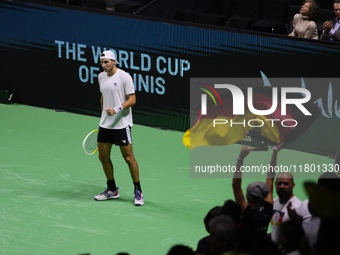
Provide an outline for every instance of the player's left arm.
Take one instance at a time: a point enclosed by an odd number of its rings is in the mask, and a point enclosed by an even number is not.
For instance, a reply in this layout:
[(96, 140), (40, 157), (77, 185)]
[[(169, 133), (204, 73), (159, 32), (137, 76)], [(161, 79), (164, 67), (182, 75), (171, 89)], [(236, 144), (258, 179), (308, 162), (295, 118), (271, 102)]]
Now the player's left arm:
[(135, 94), (128, 94), (130, 95), (126, 95), (126, 101), (121, 105), (114, 108), (107, 108), (106, 111), (109, 116), (112, 116), (118, 112), (123, 111), (121, 110), (127, 109), (133, 106), (136, 102), (136, 98)]
[(126, 75), (125, 79), (126, 79), (123, 86), (124, 86), (124, 92), (126, 96), (126, 100), (121, 106), (124, 108), (121, 110), (127, 109), (131, 107), (136, 104), (136, 98), (134, 86), (132, 78), (130, 75)]
[(131, 107), (136, 104), (136, 98), (135, 94), (128, 94), (130, 95), (126, 95), (127, 100), (122, 104), (124, 110), (125, 109), (126, 109)]

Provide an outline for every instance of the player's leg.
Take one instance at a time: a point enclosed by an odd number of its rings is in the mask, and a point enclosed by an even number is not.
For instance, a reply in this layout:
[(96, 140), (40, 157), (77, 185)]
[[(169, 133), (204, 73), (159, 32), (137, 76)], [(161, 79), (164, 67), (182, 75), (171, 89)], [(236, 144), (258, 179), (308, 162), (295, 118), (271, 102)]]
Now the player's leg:
[(110, 157), (112, 145), (111, 143), (102, 143), (98, 142), (98, 148), (99, 156), (98, 156), (103, 168), (107, 180), (111, 180), (114, 179), (113, 170), (113, 165)]
[(139, 181), (139, 171), (138, 164), (134, 156), (132, 148), (132, 144), (130, 144), (126, 145), (120, 146), (120, 149), (123, 157), (125, 161), (128, 165), (130, 171), (131, 177), (134, 183), (140, 182)]
[(113, 169), (113, 165), (110, 156), (111, 152), (112, 144), (110, 141), (110, 136), (109, 132), (112, 132), (109, 130), (107, 130), (100, 128), (98, 135), (98, 145), (99, 159), (102, 165), (105, 175), (107, 179), (107, 189), (99, 195), (95, 196), (95, 200), (100, 200), (115, 199), (119, 197), (118, 188), (117, 188), (115, 183)]
[(127, 144), (129, 145), (124, 145), (120, 146), (120, 148), (122, 155), (124, 159), (128, 165), (130, 172), (134, 185), (134, 194), (135, 192), (134, 203), (135, 205), (140, 206), (144, 204), (144, 201), (139, 178), (139, 169), (138, 164), (134, 156), (132, 148), (132, 144)]

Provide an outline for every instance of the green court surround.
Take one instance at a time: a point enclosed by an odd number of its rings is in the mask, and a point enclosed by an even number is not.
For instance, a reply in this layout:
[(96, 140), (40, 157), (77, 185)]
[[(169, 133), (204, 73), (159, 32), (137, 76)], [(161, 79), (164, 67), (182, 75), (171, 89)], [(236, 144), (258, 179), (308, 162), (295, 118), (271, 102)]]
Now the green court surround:
[[(72, 255), (86, 253), (105, 255), (127, 252), (134, 255), (166, 254), (170, 247), (176, 244), (185, 244), (195, 249), (198, 240), (207, 234), (203, 224), (203, 218), (213, 206), (222, 205), (225, 200), (233, 198), (230, 179), (190, 179), (190, 151), (182, 143), (183, 132), (158, 129), (137, 125), (132, 128), (132, 135), (135, 156), (139, 164), (141, 181), (146, 205), (137, 208), (133, 204), (133, 187), (126, 163), (121, 156), (118, 148), (113, 149), (112, 157), (115, 168), (115, 177), (121, 196), (118, 200), (96, 201), (92, 198), (105, 189), (106, 182), (97, 154), (91, 157), (84, 154), (81, 147), (82, 142), (87, 133), (98, 127), (98, 118), (15, 104), (8, 105), (0, 104), (0, 250), (0, 254), (12, 255), (17, 254), (68, 254)], [(279, 153), (278, 164), (288, 160), (298, 163), (330, 164), (334, 161), (326, 157), (287, 150)], [(271, 149), (267, 152), (254, 152), (249, 155), (246, 163), (253, 164), (270, 163)], [(241, 145), (225, 146), (226, 161), (234, 164)], [(295, 192), (302, 201), (307, 198), (302, 186), (304, 179), (296, 179)], [(242, 185), (244, 189), (253, 179), (245, 178)]]

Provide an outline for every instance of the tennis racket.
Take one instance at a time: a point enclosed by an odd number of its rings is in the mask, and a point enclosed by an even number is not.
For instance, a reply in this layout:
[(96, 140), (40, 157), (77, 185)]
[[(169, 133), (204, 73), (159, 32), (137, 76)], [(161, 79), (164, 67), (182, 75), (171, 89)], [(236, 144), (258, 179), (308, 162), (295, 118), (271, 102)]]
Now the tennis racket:
[(91, 131), (85, 138), (83, 141), (82, 147), (84, 152), (88, 155), (92, 155), (96, 153), (98, 149), (97, 142), (98, 129)]

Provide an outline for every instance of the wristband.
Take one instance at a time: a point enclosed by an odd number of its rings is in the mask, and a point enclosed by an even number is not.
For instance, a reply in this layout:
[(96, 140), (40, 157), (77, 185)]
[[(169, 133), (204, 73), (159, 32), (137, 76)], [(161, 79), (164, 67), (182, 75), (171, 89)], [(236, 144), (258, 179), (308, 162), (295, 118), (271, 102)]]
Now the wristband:
[(244, 158), (242, 158), (239, 156), (236, 157), (236, 158), (241, 161), (243, 161)]
[(116, 113), (117, 113), (123, 110), (124, 109), (122, 105), (119, 106), (114, 108), (115, 112)]

